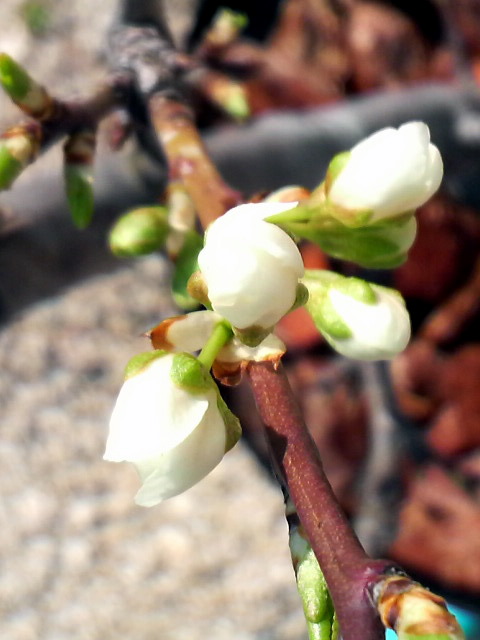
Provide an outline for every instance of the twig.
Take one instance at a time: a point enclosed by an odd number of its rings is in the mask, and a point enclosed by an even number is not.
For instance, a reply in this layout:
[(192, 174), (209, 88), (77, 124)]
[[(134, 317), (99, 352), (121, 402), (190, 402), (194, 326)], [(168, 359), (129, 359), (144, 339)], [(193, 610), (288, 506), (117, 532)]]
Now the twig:
[(161, 95), (153, 95), (149, 103), (150, 111), (154, 127), (161, 143), (169, 164), (171, 180), (181, 179), (194, 203), (202, 225), (205, 229), (215, 219), (240, 202), (240, 194), (232, 189), (226, 184), (208, 155), (204, 145), (193, 120), (193, 113), (186, 105), (178, 101), (168, 99)]
[(259, 412), (262, 419), (275, 467), (282, 482), (287, 486), (305, 531), (327, 581), (338, 617), (343, 640), (379, 640), (384, 637), (384, 630), (377, 613), (370, 600), (370, 590), (380, 577), (393, 567), (391, 562), (369, 559), (355, 535), (339, 505), (324, 473), (318, 452), (308, 432), (282, 366), (276, 369), (271, 363), (250, 363), (247, 370)]

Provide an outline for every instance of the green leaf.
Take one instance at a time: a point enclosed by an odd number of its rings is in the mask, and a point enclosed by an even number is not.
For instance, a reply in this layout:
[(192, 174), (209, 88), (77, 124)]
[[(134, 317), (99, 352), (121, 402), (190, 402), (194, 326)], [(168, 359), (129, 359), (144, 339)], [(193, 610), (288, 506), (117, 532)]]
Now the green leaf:
[(188, 292), (187, 286), (190, 276), (198, 270), (198, 255), (203, 247), (203, 239), (199, 234), (194, 231), (185, 232), (184, 243), (176, 258), (174, 272), (172, 280), (172, 294), (176, 304), (181, 308), (188, 310), (196, 309), (199, 305), (199, 301), (193, 298)]
[(0, 144), (0, 190), (9, 189), (15, 180), (24, 168), (23, 164), (13, 156), (5, 144)]
[(64, 170), (65, 184), (67, 200), (74, 224), (80, 229), (86, 228), (90, 223), (92, 219), (94, 211), (94, 198), (92, 170), (90, 165), (70, 165), (66, 164)]
[(15, 101), (22, 100), (31, 89), (36, 84), (22, 67), (6, 53), (0, 53), (0, 83), (9, 96)]

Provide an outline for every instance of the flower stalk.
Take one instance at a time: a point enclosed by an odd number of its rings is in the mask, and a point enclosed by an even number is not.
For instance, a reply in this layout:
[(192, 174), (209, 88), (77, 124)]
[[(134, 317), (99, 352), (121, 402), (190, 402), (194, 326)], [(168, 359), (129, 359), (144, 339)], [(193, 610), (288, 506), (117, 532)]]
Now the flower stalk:
[(230, 326), (227, 322), (222, 321), (216, 325), (210, 337), (202, 349), (197, 359), (204, 365), (206, 369), (211, 369), (212, 366), (218, 354), (222, 348), (233, 336), (233, 332)]

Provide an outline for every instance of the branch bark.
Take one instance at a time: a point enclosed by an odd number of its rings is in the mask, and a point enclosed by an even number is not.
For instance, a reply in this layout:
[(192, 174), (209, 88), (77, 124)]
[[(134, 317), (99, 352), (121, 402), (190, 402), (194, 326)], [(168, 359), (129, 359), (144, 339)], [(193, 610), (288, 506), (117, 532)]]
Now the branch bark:
[(340, 507), (326, 478), (318, 452), (309, 434), (282, 366), (276, 368), (271, 362), (250, 363), (247, 371), (260, 415), (265, 427), (265, 431), (274, 465), (281, 482), (285, 484), (297, 509), (298, 515), (328, 584), (339, 622), (343, 640), (384, 640), (384, 629), (370, 595), (373, 585), (392, 568), (392, 563), (384, 560), (372, 560), (367, 556)]

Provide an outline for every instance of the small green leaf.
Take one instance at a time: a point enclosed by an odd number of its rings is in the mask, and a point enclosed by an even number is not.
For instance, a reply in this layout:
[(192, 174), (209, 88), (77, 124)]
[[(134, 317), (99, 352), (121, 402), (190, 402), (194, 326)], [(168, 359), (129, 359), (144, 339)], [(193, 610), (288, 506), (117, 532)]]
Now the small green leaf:
[(0, 83), (9, 96), (15, 101), (22, 100), (31, 89), (36, 84), (22, 67), (6, 53), (0, 53)]
[(13, 156), (5, 144), (0, 144), (0, 190), (4, 190), (10, 188), (13, 183), (22, 171), (24, 167), (22, 163)]
[(172, 293), (175, 303), (181, 308), (188, 310), (196, 309), (200, 303), (189, 294), (187, 286), (190, 278), (198, 269), (198, 255), (203, 247), (203, 239), (199, 234), (194, 231), (185, 232), (184, 243), (176, 258), (174, 272), (172, 280)]
[(74, 224), (80, 229), (86, 228), (90, 223), (92, 219), (94, 211), (94, 202), (93, 179), (92, 169), (90, 165), (70, 165), (66, 164), (64, 170), (65, 184), (67, 200)]

